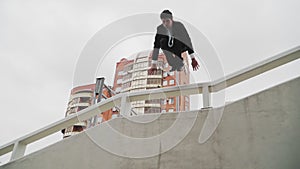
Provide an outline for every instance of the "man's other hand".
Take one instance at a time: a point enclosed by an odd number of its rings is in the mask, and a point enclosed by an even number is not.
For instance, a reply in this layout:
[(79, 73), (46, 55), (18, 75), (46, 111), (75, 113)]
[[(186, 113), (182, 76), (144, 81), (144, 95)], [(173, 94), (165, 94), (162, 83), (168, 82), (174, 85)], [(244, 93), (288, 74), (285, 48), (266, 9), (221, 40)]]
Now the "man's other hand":
[(191, 66), (192, 65), (194, 71), (198, 70), (200, 67), (196, 59), (194, 57), (192, 60)]

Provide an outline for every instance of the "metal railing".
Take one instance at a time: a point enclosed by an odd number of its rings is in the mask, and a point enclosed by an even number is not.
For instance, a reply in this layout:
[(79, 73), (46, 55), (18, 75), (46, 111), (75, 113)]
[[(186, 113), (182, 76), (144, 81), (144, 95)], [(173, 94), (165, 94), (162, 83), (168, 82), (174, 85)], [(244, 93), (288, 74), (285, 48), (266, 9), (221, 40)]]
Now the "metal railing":
[(300, 58), (300, 45), (263, 61), (220, 79), (212, 82), (184, 85), (165, 88), (161, 88), (127, 93), (122, 93), (102, 101), (83, 110), (51, 124), (6, 144), (0, 147), (0, 156), (12, 152), (11, 161), (24, 156), (25, 150), (27, 145), (52, 134), (77, 123), (80, 121), (88, 119), (102, 112), (112, 108), (116, 105), (120, 105), (120, 115), (126, 115), (130, 110), (130, 101), (135, 101), (144, 100), (165, 98), (183, 95), (202, 94), (203, 100), (203, 107), (207, 108), (211, 106), (211, 100), (210, 96), (212, 92), (217, 92), (226, 88), (234, 85), (270, 70)]

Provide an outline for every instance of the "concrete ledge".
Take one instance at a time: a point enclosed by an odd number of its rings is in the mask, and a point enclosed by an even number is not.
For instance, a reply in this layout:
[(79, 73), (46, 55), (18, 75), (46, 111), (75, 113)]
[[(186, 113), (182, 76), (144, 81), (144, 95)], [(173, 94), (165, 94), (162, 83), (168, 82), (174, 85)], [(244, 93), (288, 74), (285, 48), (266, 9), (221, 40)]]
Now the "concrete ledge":
[[(198, 140), (200, 132), (209, 110), (203, 110), (194, 112), (184, 113), (178, 118), (179, 113), (165, 113), (160, 116), (156, 115), (149, 115), (131, 118), (131, 120), (146, 122), (158, 118), (158, 119), (146, 124), (133, 122), (123, 118), (115, 119), (109, 122), (93, 128), (85, 132), (59, 142), (46, 148), (0, 167), (4, 169), (46, 169), (61, 168), (65, 169), (82, 168), (97, 169), (95, 168), (114, 169), (120, 168), (125, 169), (183, 169), (213, 169), (225, 168), (236, 169), (251, 169), (256, 168), (269, 169), (300, 169), (300, 164), (299, 160), (300, 154), (300, 106), (299, 102), (300, 90), (300, 78), (298, 78), (274, 87), (225, 106), (223, 116), (220, 124), (210, 139), (203, 144), (199, 144)], [(189, 129), (188, 122), (193, 122), (193, 118), (195, 120), (187, 134), (182, 138), (178, 137), (181, 141), (166, 152), (160, 153), (169, 143), (178, 138), (174, 137), (167, 139), (160, 137), (154, 140), (152, 148), (146, 140), (144, 147), (122, 139), (102, 139), (105, 138), (113, 138), (112, 132), (108, 130), (111, 126), (117, 131), (127, 136), (139, 138), (152, 137), (160, 133), (169, 129), (176, 120), (180, 120), (179, 126), (181, 126), (183, 131)], [(113, 152), (107, 151), (97, 144), (97, 141), (111, 141), (111, 145), (115, 146), (114, 151), (120, 150), (121, 154), (134, 152), (136, 153), (155, 152), (159, 154), (144, 158), (130, 158), (117, 155)], [(214, 109), (215, 112), (223, 109)], [(91, 139), (91, 135), (96, 137)]]

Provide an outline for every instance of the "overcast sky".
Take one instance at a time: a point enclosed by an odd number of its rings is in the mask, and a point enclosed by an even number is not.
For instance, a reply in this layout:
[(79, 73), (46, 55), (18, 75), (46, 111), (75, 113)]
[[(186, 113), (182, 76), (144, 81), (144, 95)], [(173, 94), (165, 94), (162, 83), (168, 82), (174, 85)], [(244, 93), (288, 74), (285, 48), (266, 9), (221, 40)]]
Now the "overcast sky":
[[(0, 90), (1, 95), (0, 100), (1, 108), (0, 129), (0, 146), (8, 142), (63, 118), (67, 107), (70, 90), (73, 86), (73, 75), (77, 60), (89, 39), (105, 26), (123, 17), (143, 13), (159, 13), (166, 8), (171, 10), (175, 16), (190, 23), (203, 33), (216, 49), (222, 63), (225, 74), (234, 72), (296, 46), (300, 45), (300, 14), (299, 10), (300, 0), (236, 0), (176, 1), (172, 0), (168, 1), (152, 0), (147, 2), (138, 0), (134, 1), (117, 1), (111, 0), (107, 1), (59, 0), (44, 1), (40, 0), (0, 0), (0, 73), (1, 77)], [(234, 89), (228, 89), (227, 101), (235, 100), (295, 77), (299, 76), (299, 60), (272, 72), (265, 76), (255, 78), (251, 81), (239, 85)], [(129, 40), (123, 43), (110, 53), (111, 61), (106, 63), (114, 68), (115, 61), (134, 53), (152, 48), (152, 37), (147, 36)], [(140, 42), (144, 44), (133, 48), (128, 45)], [(61, 138), (61, 134), (55, 134), (51, 139), (56, 140)], [(106, 81), (110, 86), (113, 79), (109, 76)], [(107, 71), (113, 73), (112, 69)], [(153, 25), (154, 29), (158, 25)], [(198, 76), (194, 72), (193, 76)]]

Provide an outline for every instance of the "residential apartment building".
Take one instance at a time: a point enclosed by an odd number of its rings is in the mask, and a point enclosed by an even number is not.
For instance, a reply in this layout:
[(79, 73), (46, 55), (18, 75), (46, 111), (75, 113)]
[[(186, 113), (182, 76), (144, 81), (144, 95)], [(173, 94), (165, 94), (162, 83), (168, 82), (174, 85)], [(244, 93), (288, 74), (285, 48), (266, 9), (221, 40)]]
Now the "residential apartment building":
[[(185, 71), (177, 72), (168, 72), (172, 68), (168, 64), (165, 55), (162, 53), (159, 54), (158, 59), (158, 66), (159, 70), (156, 74), (152, 75), (148, 75), (148, 70), (151, 65), (152, 55), (151, 57), (152, 51), (145, 51), (136, 54), (133, 59), (122, 58), (116, 65), (113, 89), (118, 93), (129, 92), (158, 88), (174, 86), (179, 85), (189, 84), (190, 77), (188, 60), (186, 52), (182, 54), (185, 64)], [(168, 112), (189, 110), (189, 96), (179, 96), (177, 97), (172, 97), (165, 99), (153, 99), (141, 101), (137, 101), (131, 102), (131, 107), (133, 111), (137, 114)], [(128, 112), (130, 116), (133, 115), (132, 112)]]
[[(73, 88), (71, 91), (69, 99), (68, 104), (67, 110), (65, 115), (66, 117), (70, 115), (74, 114), (94, 104), (95, 100), (94, 91), (95, 93), (95, 84), (87, 84), (89, 85), (84, 85)], [(83, 131), (84, 130), (90, 127), (110, 119), (117, 116), (118, 112), (110, 110), (98, 114), (96, 118), (92, 118), (75, 124), (74, 125), (62, 130), (63, 136), (63, 138), (65, 138), (73, 135)], [(113, 95), (108, 88), (109, 87), (103, 87), (102, 95), (102, 99), (105, 99), (113, 96)]]

